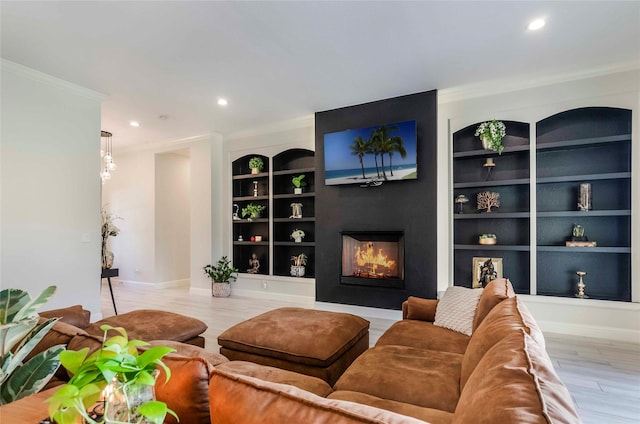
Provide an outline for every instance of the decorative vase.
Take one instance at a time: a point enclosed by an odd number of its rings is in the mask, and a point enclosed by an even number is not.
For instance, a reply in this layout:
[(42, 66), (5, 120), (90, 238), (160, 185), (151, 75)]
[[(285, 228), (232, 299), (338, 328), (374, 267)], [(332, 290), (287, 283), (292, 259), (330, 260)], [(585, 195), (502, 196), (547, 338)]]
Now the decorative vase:
[(303, 277), (305, 274), (305, 266), (298, 266), (292, 265), (290, 271), (291, 276), (296, 277)]
[(112, 268), (114, 261), (114, 254), (111, 250), (105, 249), (103, 254), (102, 257), (102, 268), (104, 269), (108, 269)]
[(155, 399), (154, 385), (131, 384), (127, 384), (117, 381), (112, 381), (105, 390), (105, 423), (136, 423), (149, 424), (150, 422), (144, 419), (137, 411), (138, 407), (144, 403)]
[(259, 174), (260, 170), (259, 168), (251, 168), (251, 174), (256, 175), (254, 174)]
[(300, 243), (302, 242), (302, 238), (300, 237), (296, 237), (295, 239), (294, 237), (294, 242), (296, 243)]
[(490, 150), (489, 143), (489, 137), (485, 136), (482, 136), (481, 139), (482, 145), (485, 150)]
[(212, 296), (215, 297), (229, 297), (231, 293), (231, 288), (230, 283), (226, 282), (217, 282), (213, 281), (212, 284)]

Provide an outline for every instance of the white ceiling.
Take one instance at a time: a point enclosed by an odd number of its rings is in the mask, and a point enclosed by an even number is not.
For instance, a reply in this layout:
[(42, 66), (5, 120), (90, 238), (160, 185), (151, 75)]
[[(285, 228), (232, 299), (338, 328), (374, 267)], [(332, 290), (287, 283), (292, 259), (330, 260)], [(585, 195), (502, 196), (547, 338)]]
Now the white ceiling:
[[(102, 128), (113, 133), (114, 147), (179, 139), (214, 132), (225, 134), (340, 107), (427, 90), (449, 88), (492, 79), (519, 76), (535, 78), (550, 74), (576, 71), (640, 59), (640, 1), (536, 1), (312, 2), (104, 1), (56, 2), (0, 1), (1, 24), (1, 57), (108, 95), (103, 105)], [(536, 34), (525, 29), (530, 19), (541, 16), (547, 17), (547, 26)], [(216, 105), (217, 96), (227, 97), (230, 103), (225, 109)], [(129, 127), (129, 120), (140, 120), (141, 128)]]

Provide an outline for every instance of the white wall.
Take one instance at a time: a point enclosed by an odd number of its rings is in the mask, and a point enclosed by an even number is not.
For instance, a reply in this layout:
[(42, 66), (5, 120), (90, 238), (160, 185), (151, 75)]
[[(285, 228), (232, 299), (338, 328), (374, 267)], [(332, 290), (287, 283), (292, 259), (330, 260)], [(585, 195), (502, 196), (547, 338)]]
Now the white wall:
[(155, 280), (161, 282), (185, 280), (189, 280), (190, 268), (190, 164), (189, 157), (181, 154), (167, 153), (163, 153), (155, 155)]
[[(124, 219), (117, 222), (121, 230), (120, 234), (112, 239), (111, 245), (115, 255), (115, 266), (120, 269), (120, 281), (128, 283), (140, 283), (155, 284), (159, 286), (190, 283), (191, 288), (205, 289), (210, 286), (201, 268), (222, 253), (222, 223), (221, 214), (222, 136), (215, 134), (205, 137), (169, 143), (152, 144), (113, 153), (118, 168), (112, 175), (112, 179), (103, 186), (103, 203), (108, 204), (111, 211)], [(188, 155), (181, 158), (172, 152), (187, 149)]]
[[(452, 233), (451, 212), (453, 195), (451, 171), (451, 138), (453, 132), (468, 125), (494, 118), (534, 123), (558, 112), (584, 106), (606, 106), (633, 109), (632, 170), (633, 174), (632, 189), (632, 263), (640, 263), (640, 228), (640, 71), (636, 68), (615, 73), (599, 74), (595, 72), (578, 77), (558, 77), (545, 83), (527, 81), (528, 89), (520, 89), (506, 81), (439, 91), (438, 136), (439, 149), (438, 192), (438, 291), (444, 291), (452, 282)], [(640, 342), (640, 297), (640, 274), (636, 267), (632, 267), (632, 294), (634, 303), (527, 296), (523, 296), (527, 305), (545, 331)], [(531, 281), (536, 282), (535, 251), (531, 251)], [(535, 185), (531, 187), (532, 199), (531, 208), (535, 209)], [(531, 239), (535, 241), (535, 222), (531, 223)]]
[(4, 288), (14, 287), (24, 289), (34, 296), (48, 285), (57, 284), (58, 291), (54, 298), (46, 305), (46, 309), (81, 304), (92, 312), (93, 318), (100, 317), (100, 157), (100, 106), (103, 96), (97, 93), (4, 60), (1, 65), (1, 100), (2, 122), (0, 135), (0, 285)]

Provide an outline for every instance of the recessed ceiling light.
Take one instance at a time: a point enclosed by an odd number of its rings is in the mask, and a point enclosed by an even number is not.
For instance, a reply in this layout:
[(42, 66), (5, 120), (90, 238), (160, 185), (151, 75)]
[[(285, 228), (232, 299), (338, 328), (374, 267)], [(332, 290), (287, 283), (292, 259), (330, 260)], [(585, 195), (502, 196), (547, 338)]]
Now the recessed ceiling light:
[(131, 121), (129, 122), (130, 126), (135, 127), (140, 127), (140, 123), (136, 121)]
[(530, 22), (528, 26), (528, 30), (535, 31), (540, 29), (545, 26), (546, 22), (544, 19), (540, 18), (534, 20)]
[(219, 97), (217, 101), (217, 104), (220, 106), (227, 106), (228, 102), (225, 98)]

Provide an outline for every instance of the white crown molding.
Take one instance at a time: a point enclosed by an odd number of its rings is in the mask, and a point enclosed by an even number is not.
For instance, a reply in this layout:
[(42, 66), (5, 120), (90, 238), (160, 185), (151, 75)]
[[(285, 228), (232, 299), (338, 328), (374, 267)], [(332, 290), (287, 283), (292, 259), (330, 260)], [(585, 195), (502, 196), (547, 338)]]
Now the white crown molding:
[(640, 70), (640, 60), (637, 60), (583, 70), (563, 73), (538, 77), (531, 77), (521, 76), (510, 78), (503, 78), (438, 90), (438, 104), (444, 104), (476, 98), (505, 93), (524, 90), (537, 87), (596, 77), (611, 74), (635, 70)]
[(222, 142), (222, 135), (217, 133), (208, 133), (175, 140), (169, 140), (157, 142), (150, 142), (142, 144), (128, 146), (118, 149), (118, 154), (127, 154), (147, 151), (151, 151), (160, 153), (184, 148), (189, 146), (191, 143), (219, 138)]
[(69, 82), (50, 75), (2, 58), (0, 58), (0, 68), (2, 72), (9, 72), (26, 77), (32, 80), (58, 87), (74, 92), (77, 94), (89, 99), (102, 101), (109, 96), (107, 95)]
[(315, 124), (315, 115), (311, 114), (283, 121), (272, 123), (266, 125), (239, 131), (230, 134), (226, 137), (228, 140), (232, 140), (255, 136), (266, 134), (282, 132), (290, 130), (309, 127), (313, 127)]

